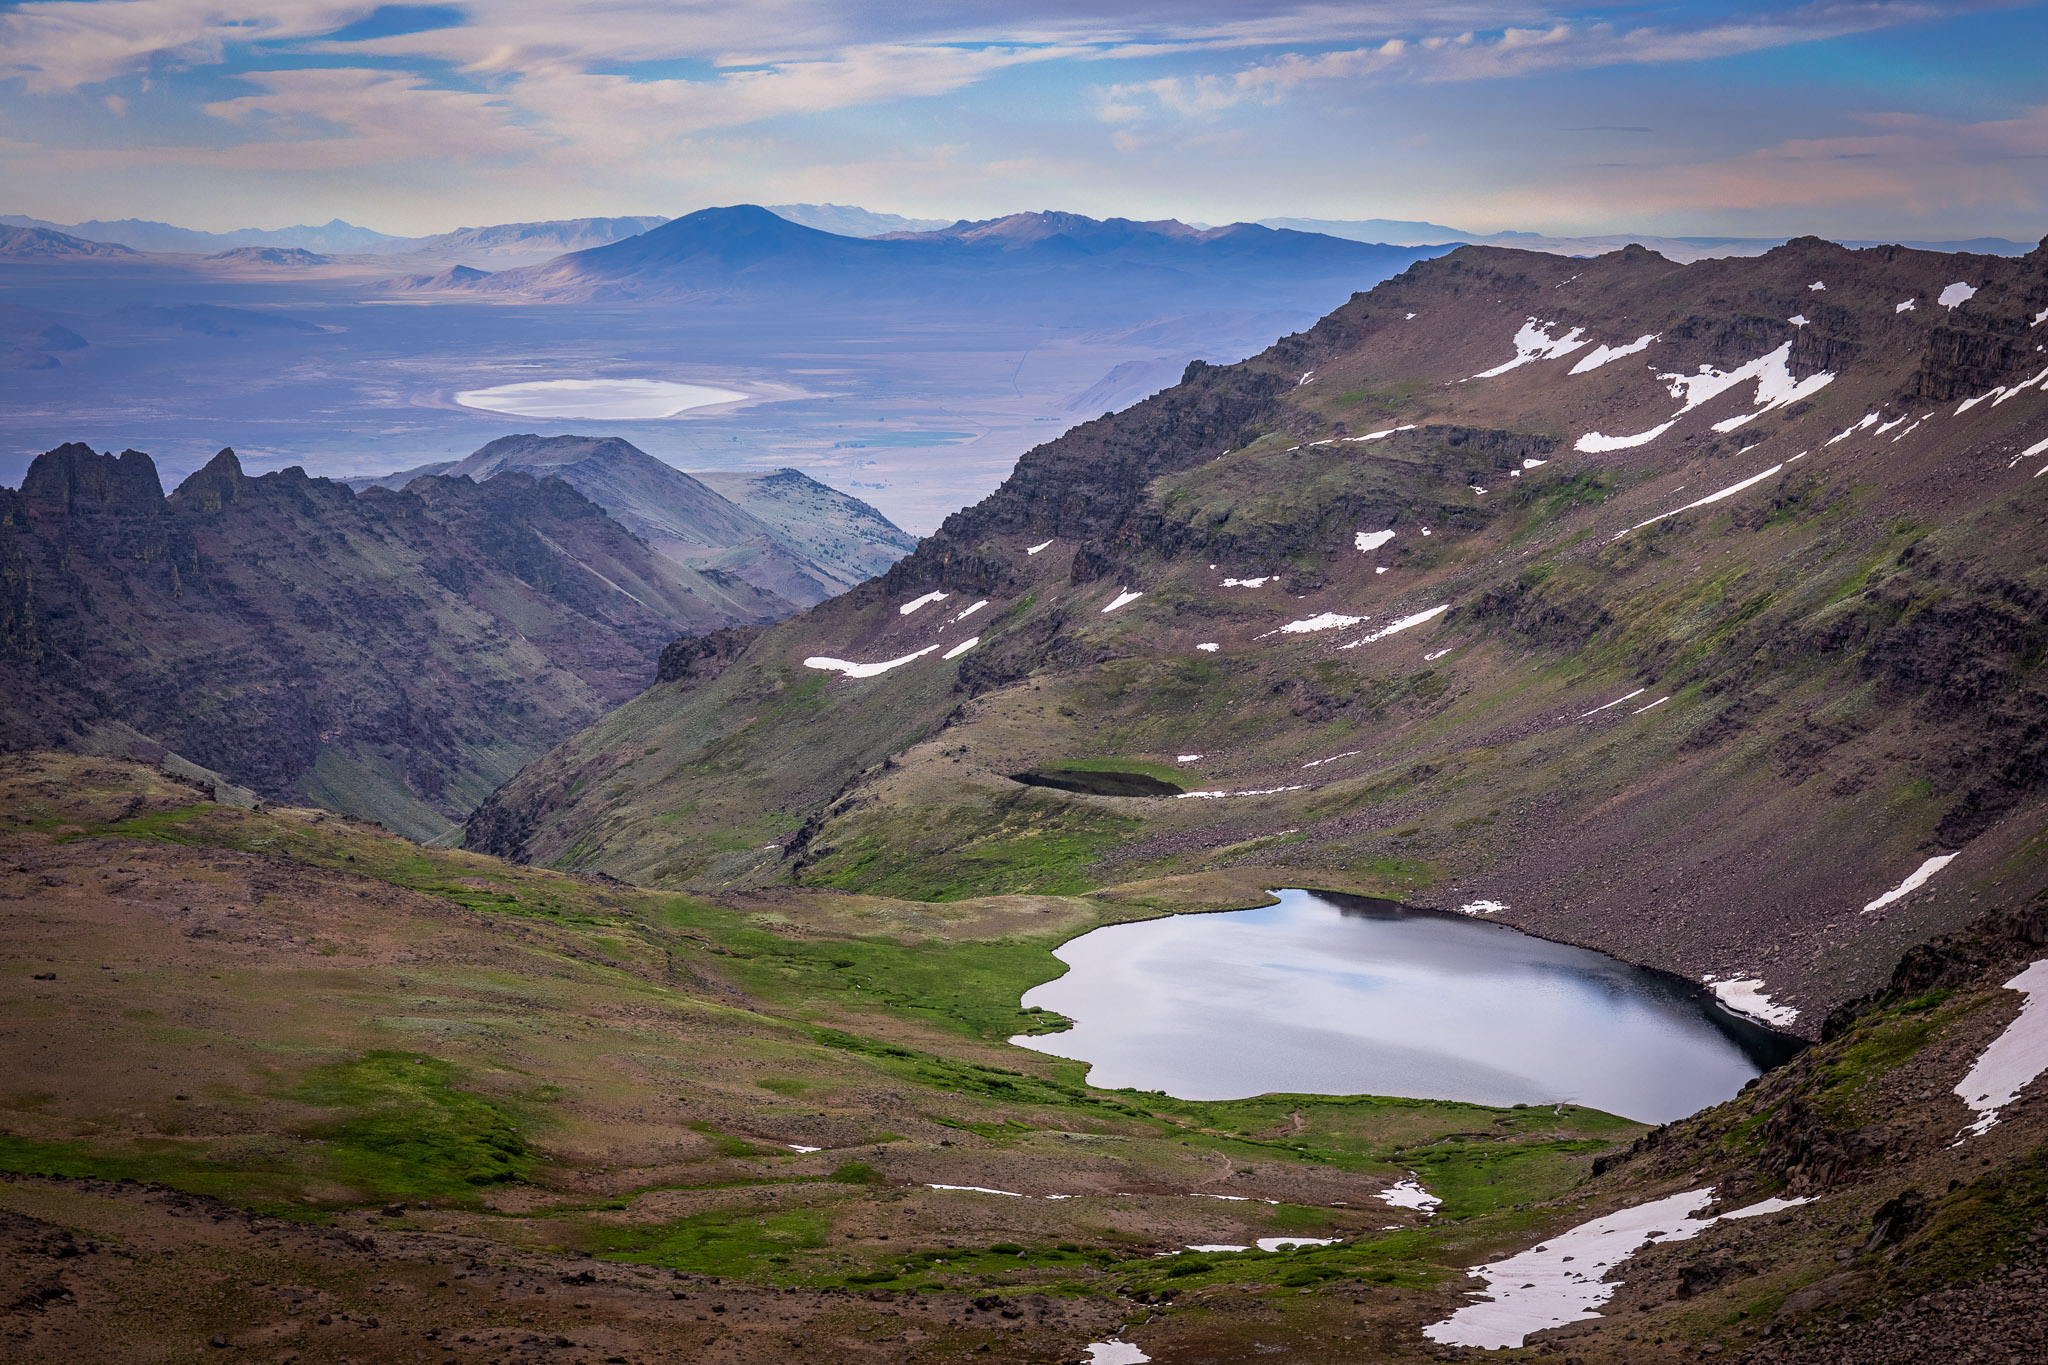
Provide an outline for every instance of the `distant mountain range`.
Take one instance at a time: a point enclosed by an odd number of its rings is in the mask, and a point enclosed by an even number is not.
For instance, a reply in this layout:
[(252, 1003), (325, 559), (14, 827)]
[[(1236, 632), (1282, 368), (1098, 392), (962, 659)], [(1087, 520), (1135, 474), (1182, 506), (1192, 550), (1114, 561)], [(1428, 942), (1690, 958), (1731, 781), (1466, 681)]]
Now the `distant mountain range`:
[[(1435, 223), (1389, 219), (1337, 220), (1302, 218), (1270, 218), (1259, 220), (1262, 225), (1378, 243), (1399, 244), (1463, 243), (1493, 245), (1575, 256), (1594, 256), (1638, 243), (1680, 263), (1709, 258), (1760, 255), (1785, 242), (1788, 238), (1674, 237), (1636, 233), (1616, 233), (1582, 236), (1558, 236), (1518, 231), (1477, 234)], [(1846, 240), (1839, 244), (1853, 248), (1893, 244), (1924, 250), (2010, 256), (2025, 255), (2035, 244), (1991, 237), (1951, 241), (1879, 239)]]
[(899, 232), (929, 231), (946, 227), (954, 220), (940, 219), (913, 219), (890, 213), (874, 212), (861, 207), (826, 204), (789, 204), (768, 206), (769, 211), (790, 221), (838, 235), (864, 238)]
[(481, 482), (506, 472), (561, 478), (666, 557), (694, 568), (726, 572), (787, 603), (790, 610), (810, 606), (880, 573), (916, 546), (916, 540), (865, 502), (820, 483), (794, 469), (692, 475), (672, 467), (620, 439), (526, 434), (498, 438), (461, 461), (432, 464), (373, 479), (348, 480), (351, 487), (405, 488), (423, 476), (465, 477)]
[(381, 244), (407, 241), (336, 219), (319, 226), (303, 225), (271, 230), (247, 228), (217, 234), (142, 219), (90, 220), (74, 224), (62, 224), (20, 215), (0, 215), (0, 225), (53, 231), (96, 242), (111, 243), (144, 252), (163, 253), (210, 254), (241, 247), (286, 247), (322, 253), (360, 252), (377, 249)]
[[(690, 300), (710, 304), (783, 300), (809, 307), (912, 298), (936, 314), (959, 308), (1024, 310), (1074, 321), (1128, 317), (1134, 309), (1185, 309), (1193, 298), (1210, 298), (1219, 307), (1293, 307), (1367, 286), (1432, 253), (1428, 248), (1386, 247), (1247, 224), (1201, 230), (1176, 222), (1097, 220), (1067, 213), (1033, 213), (861, 240), (802, 226), (754, 205), (702, 210), (625, 240), (456, 286), (469, 293), (514, 295), (557, 302)], [(422, 288), (411, 281), (392, 281), (394, 289)]]

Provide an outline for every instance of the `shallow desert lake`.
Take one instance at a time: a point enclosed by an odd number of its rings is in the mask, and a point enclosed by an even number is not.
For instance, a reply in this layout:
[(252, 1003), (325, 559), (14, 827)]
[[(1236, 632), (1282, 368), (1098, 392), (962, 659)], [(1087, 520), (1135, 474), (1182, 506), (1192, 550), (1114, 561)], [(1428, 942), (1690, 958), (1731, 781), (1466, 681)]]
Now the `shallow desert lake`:
[(648, 379), (558, 379), (521, 382), (456, 393), (455, 402), (467, 407), (519, 416), (627, 420), (652, 420), (748, 397), (744, 393), (715, 387)]
[(1288, 889), (1274, 906), (1234, 912), (1186, 915), (1096, 929), (1056, 949), (1069, 973), (1026, 993), (1024, 1000), (1075, 1020), (1069, 1032), (1014, 1039), (1022, 1046), (1091, 1063), (1091, 1085), (1157, 1090), (1186, 1099), (1220, 1100), (1273, 1092), (1393, 1095), (1491, 1104), (1575, 1102), (1651, 1123), (1675, 1119), (1733, 1096), (1749, 1078), (1793, 1053), (1799, 1044), (1729, 1012), (1698, 986), (1588, 950), (1557, 944), (1484, 920), (1355, 897)]

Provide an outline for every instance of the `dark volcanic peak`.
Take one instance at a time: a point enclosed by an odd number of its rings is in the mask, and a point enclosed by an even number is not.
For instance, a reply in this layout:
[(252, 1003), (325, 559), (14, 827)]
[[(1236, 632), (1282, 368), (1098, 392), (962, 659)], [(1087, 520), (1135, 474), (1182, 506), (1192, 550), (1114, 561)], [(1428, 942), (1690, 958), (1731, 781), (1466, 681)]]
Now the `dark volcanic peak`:
[[(1759, 256), (1677, 264), (1639, 246), (1589, 260), (1479, 246), (1422, 262), (1239, 365), (1191, 364), (1179, 385), (1028, 452), (1007, 481), (878, 579), (769, 629), (738, 655), (651, 690), (508, 785), (471, 825), (478, 846), (687, 887), (721, 836), (670, 811), (783, 812), (809, 821), (767, 875), (861, 891), (956, 895), (1094, 887), (1247, 866), (1257, 885), (1348, 885), (1480, 913), (1689, 975), (1761, 981), (1759, 1008), (1803, 1031), (1882, 978), (1900, 944), (1959, 924), (1966, 900), (1912, 897), (1857, 914), (1932, 857), (1954, 853), (1957, 884), (2009, 865), (2048, 809), (2048, 705), (2027, 643), (2048, 632), (2036, 543), (2048, 468), (2048, 249), (2017, 258), (1839, 246), (1804, 237)], [(1011, 780), (1074, 760), (1183, 778), (1215, 798), (1106, 806)], [(983, 852), (982, 832), (1024, 823), (1085, 842), (1059, 870)], [(762, 699), (812, 674), (830, 675), (820, 706), (766, 711)], [(2014, 888), (2048, 887), (2048, 857), (2028, 852)]]
[(19, 492), (0, 490), (0, 622), (0, 681), (11, 701), (0, 724), (0, 748), (66, 746), (176, 752), (270, 798), (309, 801), (381, 820), (419, 838), (442, 832), (527, 759), (646, 684), (662, 648), (678, 635), (767, 621), (788, 605), (728, 575), (699, 572), (657, 554), (563, 480), (514, 472), (478, 484), (465, 477), (427, 477), (405, 492), (352, 490), (293, 468), (251, 477), (226, 449), (165, 498), (151, 458), (134, 450), (117, 457), (71, 443), (36, 458)]

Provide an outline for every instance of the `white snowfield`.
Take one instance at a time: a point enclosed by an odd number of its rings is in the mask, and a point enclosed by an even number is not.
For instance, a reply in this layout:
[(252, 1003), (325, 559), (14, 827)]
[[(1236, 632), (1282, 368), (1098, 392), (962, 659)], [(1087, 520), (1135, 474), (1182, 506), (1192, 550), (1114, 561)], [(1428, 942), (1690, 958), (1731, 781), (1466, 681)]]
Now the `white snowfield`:
[(1385, 545), (1395, 538), (1396, 532), (1390, 529), (1371, 532), (1361, 531), (1355, 534), (1355, 546), (1360, 552), (1369, 553)]
[(984, 1187), (944, 1184), (927, 1184), (928, 1188), (945, 1191), (972, 1192), (1011, 1197), (1025, 1198), (1032, 1197), (1018, 1193)]
[(1635, 436), (1611, 437), (1592, 431), (1580, 437), (1575, 448), (1590, 453), (1637, 447), (1657, 437), (1694, 409), (1743, 384), (1754, 382), (1753, 410), (1712, 424), (1715, 432), (1728, 433), (1763, 414), (1810, 397), (1833, 381), (1835, 373), (1823, 370), (1798, 381), (1792, 374), (1788, 364), (1792, 342), (1788, 340), (1772, 351), (1730, 371), (1721, 371), (1703, 363), (1696, 374), (1664, 373), (1658, 377), (1668, 382), (1670, 396), (1682, 400), (1682, 406), (1668, 421)]
[(1102, 614), (1107, 614), (1137, 600), (1144, 595), (1142, 591), (1127, 590), (1120, 588), (1117, 596), (1108, 604), (1102, 608)]
[(2043, 310), (2035, 315), (2030, 326), (2038, 326), (2045, 322), (2048, 322), (2048, 308), (2044, 308)]
[(1928, 858), (1900, 884), (1867, 903), (1859, 913), (1867, 914), (1899, 901), (1926, 884), (1930, 878), (1955, 858), (1958, 854), (1944, 854)]
[(1701, 978), (1728, 1010), (1772, 1025), (1790, 1025), (1801, 1012), (1795, 1007), (1772, 1003), (1762, 978), (1733, 977), (1719, 980), (1712, 974), (1707, 974)]
[(1277, 631), (1265, 633), (1304, 634), (1351, 626), (1370, 619), (1364, 616), (1351, 616), (1329, 612), (1324, 612), (1312, 617), (1291, 622), (1279, 627)]
[(1946, 286), (1938, 297), (1937, 302), (1945, 308), (1952, 310), (1971, 299), (1979, 291), (1976, 287), (1964, 282), (1957, 282)]
[(1586, 718), (1639, 696), (1648, 689), (1638, 688), (1631, 692), (1579, 715), (1580, 720)]
[(1640, 715), (1668, 702), (1671, 698), (1667, 695), (1635, 710), (1631, 715)]
[(798, 1153), (810, 1153), (822, 1150), (820, 1147), (795, 1144), (785, 1144)]
[(1633, 531), (1687, 511), (1712, 504), (1744, 491), (1781, 472), (1784, 467), (1782, 462), (1737, 483), (1717, 491), (1693, 502), (1638, 523), (1614, 538), (1619, 539)]
[(1613, 1295), (1622, 1282), (1602, 1280), (1603, 1275), (1652, 1241), (1664, 1244), (1691, 1239), (1721, 1219), (1738, 1219), (1771, 1214), (1810, 1201), (1773, 1198), (1711, 1219), (1690, 1216), (1711, 1201), (1715, 1192), (1709, 1188), (1668, 1196), (1592, 1220), (1506, 1260), (1474, 1267), (1471, 1273), (1487, 1280), (1487, 1297), (1459, 1309), (1450, 1318), (1424, 1328), (1424, 1335), (1439, 1343), (1493, 1350), (1522, 1346), (1529, 1333), (1599, 1316), (1596, 1309)]
[(1425, 623), (1450, 610), (1449, 603), (1440, 605), (1410, 615), (1367, 635), (1359, 640), (1340, 646), (1339, 649), (1349, 649), (1376, 642), (1387, 637)]
[(1250, 1250), (1250, 1246), (1246, 1244), (1194, 1244), (1188, 1246), (1185, 1250), (1201, 1253), (1232, 1253)]
[(862, 664), (825, 656), (812, 656), (803, 660), (806, 667), (827, 671), (837, 671), (850, 678), (866, 678), (876, 676), (913, 661), (941, 647), (934, 643), (910, 654), (892, 660), (876, 663)]
[(1496, 377), (1538, 360), (1560, 358), (1589, 344), (1583, 337), (1583, 328), (1574, 328), (1563, 336), (1552, 338), (1548, 330), (1558, 324), (1540, 321), (1530, 316), (1514, 336), (1516, 356), (1509, 361), (1473, 376), (1474, 380)]
[(1225, 578), (1221, 584), (1225, 587), (1244, 587), (1257, 588), (1262, 587), (1274, 576), (1269, 575), (1253, 578)]
[(1917, 299), (1908, 299), (1895, 306), (1895, 314), (1901, 314), (1907, 311), (1913, 311), (1916, 307)]
[(1411, 1179), (1398, 1182), (1377, 1194), (1376, 1199), (1391, 1206), (1431, 1212), (1442, 1203), (1441, 1199), (1425, 1190), (1411, 1173)]
[(1868, 428), (1877, 424), (1880, 419), (1880, 413), (1872, 412), (1827, 441), (1826, 445), (1830, 446), (1848, 438), (1857, 432)]
[(1477, 900), (1458, 906), (1458, 912), (1471, 916), (1496, 914), (1509, 908), (1506, 903), (1493, 900)]
[(1213, 642), (1205, 642), (1197, 644), (1196, 648), (1200, 651), (1207, 652), (1217, 652), (1220, 648), (1220, 644)]
[(1826, 290), (1826, 285), (1821, 281), (1817, 280), (1808, 286), (1809, 290), (1817, 292)]
[(1052, 540), (1048, 540), (1035, 546), (1027, 547), (1026, 551), (1027, 555), (1034, 556), (1051, 546), (1055, 542)]
[(1980, 1117), (1964, 1131), (1963, 1137), (1979, 1135), (1997, 1123), (2000, 1110), (2018, 1098), (2019, 1092), (2048, 1069), (2048, 958), (2035, 962), (2005, 984), (2005, 988), (2026, 994), (2020, 1013), (1983, 1052), (1953, 1091)]
[(974, 614), (988, 605), (988, 599), (981, 599), (960, 611), (952, 619), (952, 623), (957, 623)]
[(1118, 1340), (1087, 1344), (1088, 1365), (1144, 1365), (1152, 1359), (1136, 1345)]
[[(1206, 799), (1274, 794), (1307, 789), (1305, 784), (1296, 784), (1260, 789), (1249, 789), (1233, 791), (1209, 790), (1201, 790), (1179, 793), (1173, 799)], [(1226, 1199), (1229, 1196), (1211, 1196)]]
[(930, 604), (945, 600), (950, 594), (944, 592), (932, 591), (899, 606), (899, 614), (906, 616)]
[(1661, 334), (1644, 334), (1631, 343), (1613, 347), (1602, 344), (1581, 358), (1569, 371), (1569, 375), (1578, 375), (1590, 372), (1614, 360), (1641, 353), (1651, 344), (1660, 339)]
[(961, 642), (945, 652), (942, 656), (942, 660), (951, 660), (959, 657), (974, 648), (978, 643), (978, 635)]
[(1416, 424), (1405, 424), (1396, 427), (1377, 431), (1355, 437), (1345, 438), (1353, 442), (1368, 442), (1383, 439), (1399, 432), (1418, 429)]
[(1799, 327), (1804, 327), (1810, 324), (1810, 320), (1802, 314), (1795, 314), (1787, 319), (1789, 324)]

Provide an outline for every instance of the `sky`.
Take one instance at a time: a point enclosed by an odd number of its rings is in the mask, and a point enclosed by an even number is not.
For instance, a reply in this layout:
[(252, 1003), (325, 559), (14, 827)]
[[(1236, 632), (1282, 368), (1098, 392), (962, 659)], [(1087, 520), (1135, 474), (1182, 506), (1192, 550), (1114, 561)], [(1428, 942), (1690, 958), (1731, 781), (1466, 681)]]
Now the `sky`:
[(1467, 231), (1952, 239), (1989, 235), (2034, 241), (2048, 229), (2048, 2), (1552, 5), (1536, 0), (1363, 0), (1342, 4), (1247, 0), (1007, 0), (1006, 4), (797, 0), (505, 0), (385, 6), (326, 0), (0, 0), (0, 210), (58, 220), (140, 217), (214, 230), (342, 219), (405, 236), (497, 222), (619, 214), (678, 214), (720, 203), (832, 202), (945, 220), (1037, 209), (1209, 222), (1281, 217), (1425, 219)]

